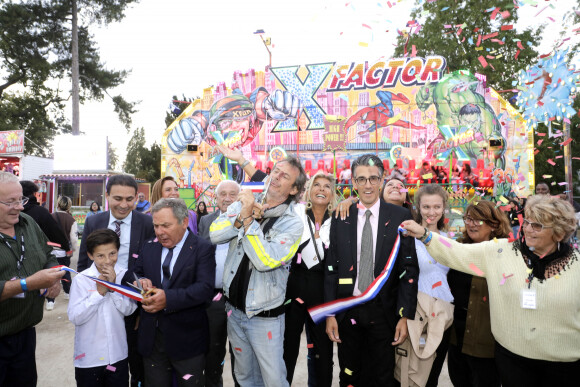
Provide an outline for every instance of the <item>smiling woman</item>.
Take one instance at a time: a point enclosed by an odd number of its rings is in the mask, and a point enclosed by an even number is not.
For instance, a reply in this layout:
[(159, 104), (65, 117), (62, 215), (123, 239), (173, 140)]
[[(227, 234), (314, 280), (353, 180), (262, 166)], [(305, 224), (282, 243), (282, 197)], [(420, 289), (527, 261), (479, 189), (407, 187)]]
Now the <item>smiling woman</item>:
[[(481, 212), (491, 211), (493, 216), (498, 210), (493, 203), (481, 202), (466, 210), (467, 237), (474, 241), (483, 235), (482, 227), (492, 228), (488, 237), (494, 240), (463, 245), (435, 234), (421, 240), (433, 239), (427, 243), (429, 253), (441, 263), (465, 273), (486, 278), (490, 297), (483, 297), (484, 304), (489, 301), (491, 328), (495, 341), (495, 362), (502, 386), (575, 386), (580, 375), (580, 315), (571, 311), (580, 311), (580, 268), (576, 252), (568, 242), (575, 228), (575, 218), (572, 206), (563, 200), (545, 195), (537, 195), (528, 199), (525, 210), (526, 220), (521, 239), (512, 242), (506, 239), (497, 239), (504, 228), (509, 231), (509, 223), (502, 218), (483, 218)], [(403, 226), (411, 236), (420, 236), (425, 231), (417, 223), (406, 221)], [(463, 340), (463, 350), (471, 343), (473, 350), (482, 350), (484, 346), (476, 341), (469, 343), (467, 339), (470, 332), (466, 328)], [(468, 308), (467, 319), (484, 323), (483, 316), (471, 315)], [(473, 299), (469, 297), (468, 304), (481, 303), (482, 299)], [(460, 309), (458, 305), (456, 296), (456, 310)]]
[(315, 325), (307, 311), (307, 308), (324, 303), (324, 261), (328, 251), (331, 214), (337, 202), (335, 180), (333, 176), (319, 171), (308, 181), (303, 199), (307, 204), (297, 207), (304, 225), (304, 229), (300, 246), (292, 260), (286, 293), (286, 299), (293, 300), (301, 300), (302, 302), (293, 301), (286, 306), (284, 347), (284, 358), (287, 370), (288, 382), (292, 383), (294, 372), (299, 351), (301, 333), (305, 324), (308, 337), (314, 345), (309, 350), (309, 364), (311, 361), (314, 367), (309, 367), (309, 378), (317, 381), (318, 386), (330, 386), (332, 381), (332, 360), (333, 354), (332, 343), (326, 334), (324, 324)]

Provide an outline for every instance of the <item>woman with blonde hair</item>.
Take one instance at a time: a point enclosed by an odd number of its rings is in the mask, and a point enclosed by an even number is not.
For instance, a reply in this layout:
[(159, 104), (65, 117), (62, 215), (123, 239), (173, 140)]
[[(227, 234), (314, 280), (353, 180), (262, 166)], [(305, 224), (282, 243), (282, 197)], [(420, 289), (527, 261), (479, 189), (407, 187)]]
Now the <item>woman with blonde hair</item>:
[[(403, 345), (407, 350), (415, 350), (423, 337), (426, 341), (420, 358), (419, 365), (420, 370), (415, 375), (407, 376), (406, 371), (401, 367), (401, 378), (409, 378), (421, 385), (428, 386), (437, 386), (439, 377), (449, 345), (450, 327), (453, 320), (453, 299), (447, 279), (449, 268), (435, 261), (426, 249), (423, 243), (416, 239), (415, 244), (419, 266), (418, 291), (418, 309), (414, 320), (408, 320), (409, 337)], [(415, 195), (415, 202), (416, 210), (414, 217), (416, 221), (431, 232), (447, 237), (445, 230), (446, 211), (448, 199), (448, 194), (441, 186), (434, 184), (422, 185)], [(434, 316), (429, 316), (429, 311), (436, 312)], [(404, 193), (398, 193), (399, 196), (404, 197)], [(424, 330), (428, 333), (425, 339)], [(396, 196), (393, 192), (392, 196)]]
[[(155, 182), (151, 191), (151, 199), (150, 197), (151, 207), (145, 212), (150, 215), (150, 211), (154, 204), (162, 198), (179, 198), (179, 188), (177, 183), (172, 176), (167, 176), (161, 179), (160, 179)], [(195, 210), (188, 210), (189, 217), (188, 226), (192, 232), (196, 235), (198, 234), (198, 227), (197, 216)]]
[(306, 309), (324, 303), (324, 262), (328, 249), (330, 230), (331, 214), (337, 204), (337, 197), (334, 176), (319, 171), (308, 181), (303, 198), (305, 205), (296, 207), (302, 218), (304, 225), (304, 229), (300, 245), (291, 263), (290, 273), (287, 285), (286, 299), (290, 300), (286, 307), (285, 320), (284, 356), (287, 369), (287, 378), (291, 385), (299, 351), (300, 338), (304, 325), (306, 325), (308, 344), (312, 344), (310, 358), (314, 366), (308, 370), (313, 371), (314, 375), (309, 374), (309, 379), (316, 380), (316, 386), (332, 386), (332, 369), (333, 345), (326, 333), (324, 324), (315, 325)]
[[(428, 252), (442, 264), (463, 272), (485, 278), (488, 285), (491, 328), (495, 341), (495, 361), (502, 386), (576, 386), (580, 377), (580, 283), (580, 268), (576, 252), (568, 242), (575, 229), (574, 211), (570, 203), (544, 195), (534, 195), (526, 203), (521, 237), (517, 240), (491, 238), (492, 233), (482, 226), (492, 227), (486, 219), (476, 220), (470, 212), (466, 213), (467, 223), (481, 226), (476, 235), (489, 234), (489, 240), (480, 243), (462, 244), (433, 233), (412, 221), (405, 221), (402, 225), (408, 235), (419, 239), (426, 244)], [(467, 225), (468, 237), (474, 238)], [(505, 226), (509, 234), (509, 223), (506, 219)]]

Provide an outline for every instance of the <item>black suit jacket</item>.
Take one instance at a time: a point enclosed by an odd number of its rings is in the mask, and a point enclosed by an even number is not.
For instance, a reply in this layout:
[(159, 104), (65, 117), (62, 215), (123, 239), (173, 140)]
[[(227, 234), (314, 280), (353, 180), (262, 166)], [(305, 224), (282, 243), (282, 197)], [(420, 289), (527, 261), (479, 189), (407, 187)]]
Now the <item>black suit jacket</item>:
[[(190, 232), (180, 252), (175, 263), (169, 285), (165, 290), (167, 304), (165, 310), (155, 313), (151, 313), (141, 310), (141, 318), (138, 331), (138, 350), (142, 356), (147, 357), (151, 355), (154, 347), (155, 336), (159, 328), (164, 335), (166, 352), (172, 360), (181, 360), (197, 356), (207, 351), (209, 342), (209, 329), (207, 316), (205, 308), (212, 301), (215, 277), (215, 246)], [(161, 267), (162, 246), (159, 242), (149, 241), (144, 246), (136, 263), (134, 272), (140, 277), (144, 277), (150, 279), (155, 287), (162, 288)]]
[(198, 235), (206, 240), (211, 242), (209, 235), (209, 229), (211, 225), (218, 217), (221, 211), (217, 210), (212, 213), (203, 216), (200, 220), (198, 227)]
[[(135, 257), (139, 255), (142, 245), (149, 239), (155, 237), (151, 216), (140, 213), (132, 210), (131, 231), (128, 264), (129, 272), (133, 268), (136, 260)], [(90, 266), (90, 261), (87, 254), (86, 243), (87, 236), (92, 232), (99, 229), (104, 229), (108, 227), (110, 211), (106, 211), (92, 216), (86, 219), (81, 242), (77, 267), (77, 271), (80, 272), (86, 269)]]
[[(326, 260), (325, 271), (325, 302), (352, 296), (357, 273), (357, 229), (358, 211), (357, 204), (350, 206), (348, 218), (343, 221), (339, 218), (332, 217), (330, 236), (330, 246)], [(400, 316), (414, 319), (417, 299), (419, 268), (415, 248), (414, 238), (402, 237), (399, 252), (393, 269), (386, 283), (378, 294), (390, 325), (394, 328)], [(376, 279), (384, 269), (397, 237), (398, 227), (404, 220), (411, 219), (411, 214), (407, 209), (387, 203), (381, 200), (375, 249), (375, 263), (374, 274)], [(352, 279), (349, 284), (339, 284), (339, 279)], [(344, 312), (336, 316), (339, 322), (344, 317)]]

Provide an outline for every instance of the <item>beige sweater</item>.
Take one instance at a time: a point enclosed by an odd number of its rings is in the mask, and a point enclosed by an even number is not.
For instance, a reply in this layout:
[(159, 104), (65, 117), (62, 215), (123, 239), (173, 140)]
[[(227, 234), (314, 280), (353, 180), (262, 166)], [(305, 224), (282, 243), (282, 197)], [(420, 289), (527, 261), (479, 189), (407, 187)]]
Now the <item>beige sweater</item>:
[[(503, 347), (516, 354), (527, 358), (551, 361), (570, 362), (580, 360), (580, 262), (574, 262), (565, 271), (540, 283), (535, 277), (530, 287), (536, 291), (536, 301), (537, 309), (522, 309), (521, 304), (521, 291), (528, 288), (526, 281), (528, 274), (527, 267), (520, 253), (516, 254), (508, 240), (503, 239), (475, 244), (462, 244), (433, 233), (433, 239), (428, 247), (428, 251), (437, 261), (446, 266), (469, 274), (484, 276), (487, 281), (490, 295), (491, 327), (494, 337)], [(476, 273), (479, 268), (483, 273)], [(503, 281), (504, 275), (508, 278)]]

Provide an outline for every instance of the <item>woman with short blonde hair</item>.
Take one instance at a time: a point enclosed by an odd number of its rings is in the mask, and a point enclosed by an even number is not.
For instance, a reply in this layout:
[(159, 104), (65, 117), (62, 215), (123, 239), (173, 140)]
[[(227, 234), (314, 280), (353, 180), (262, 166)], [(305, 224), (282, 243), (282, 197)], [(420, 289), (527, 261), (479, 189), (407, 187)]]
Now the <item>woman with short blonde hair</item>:
[(495, 239), (480, 243), (462, 244), (426, 231), (419, 225), (411, 221), (405, 221), (402, 225), (407, 235), (419, 238), (425, 243), (430, 254), (441, 263), (462, 272), (486, 278), (489, 291), (489, 300), (491, 328), (495, 341), (495, 359), (502, 387), (537, 386), (576, 386), (580, 377), (580, 269), (576, 251), (568, 242), (575, 228), (574, 210), (570, 203), (545, 195), (536, 195), (527, 200), (521, 234), (519, 240)]
[(299, 351), (301, 333), (305, 326), (313, 347), (308, 349), (309, 353), (309, 372), (315, 373), (309, 375), (309, 379), (315, 380), (317, 386), (332, 386), (332, 372), (333, 344), (328, 337), (325, 330), (325, 324), (314, 324), (306, 309), (324, 303), (324, 261), (328, 251), (331, 218), (332, 212), (337, 204), (337, 196), (334, 176), (318, 171), (306, 184), (306, 189), (301, 199), (306, 203), (295, 206), (300, 215), (304, 225), (303, 233), (299, 248), (291, 263), (290, 272), (287, 284), (286, 298), (292, 301), (286, 306), (285, 315), (284, 359), (286, 364), (288, 381), (291, 385)]

